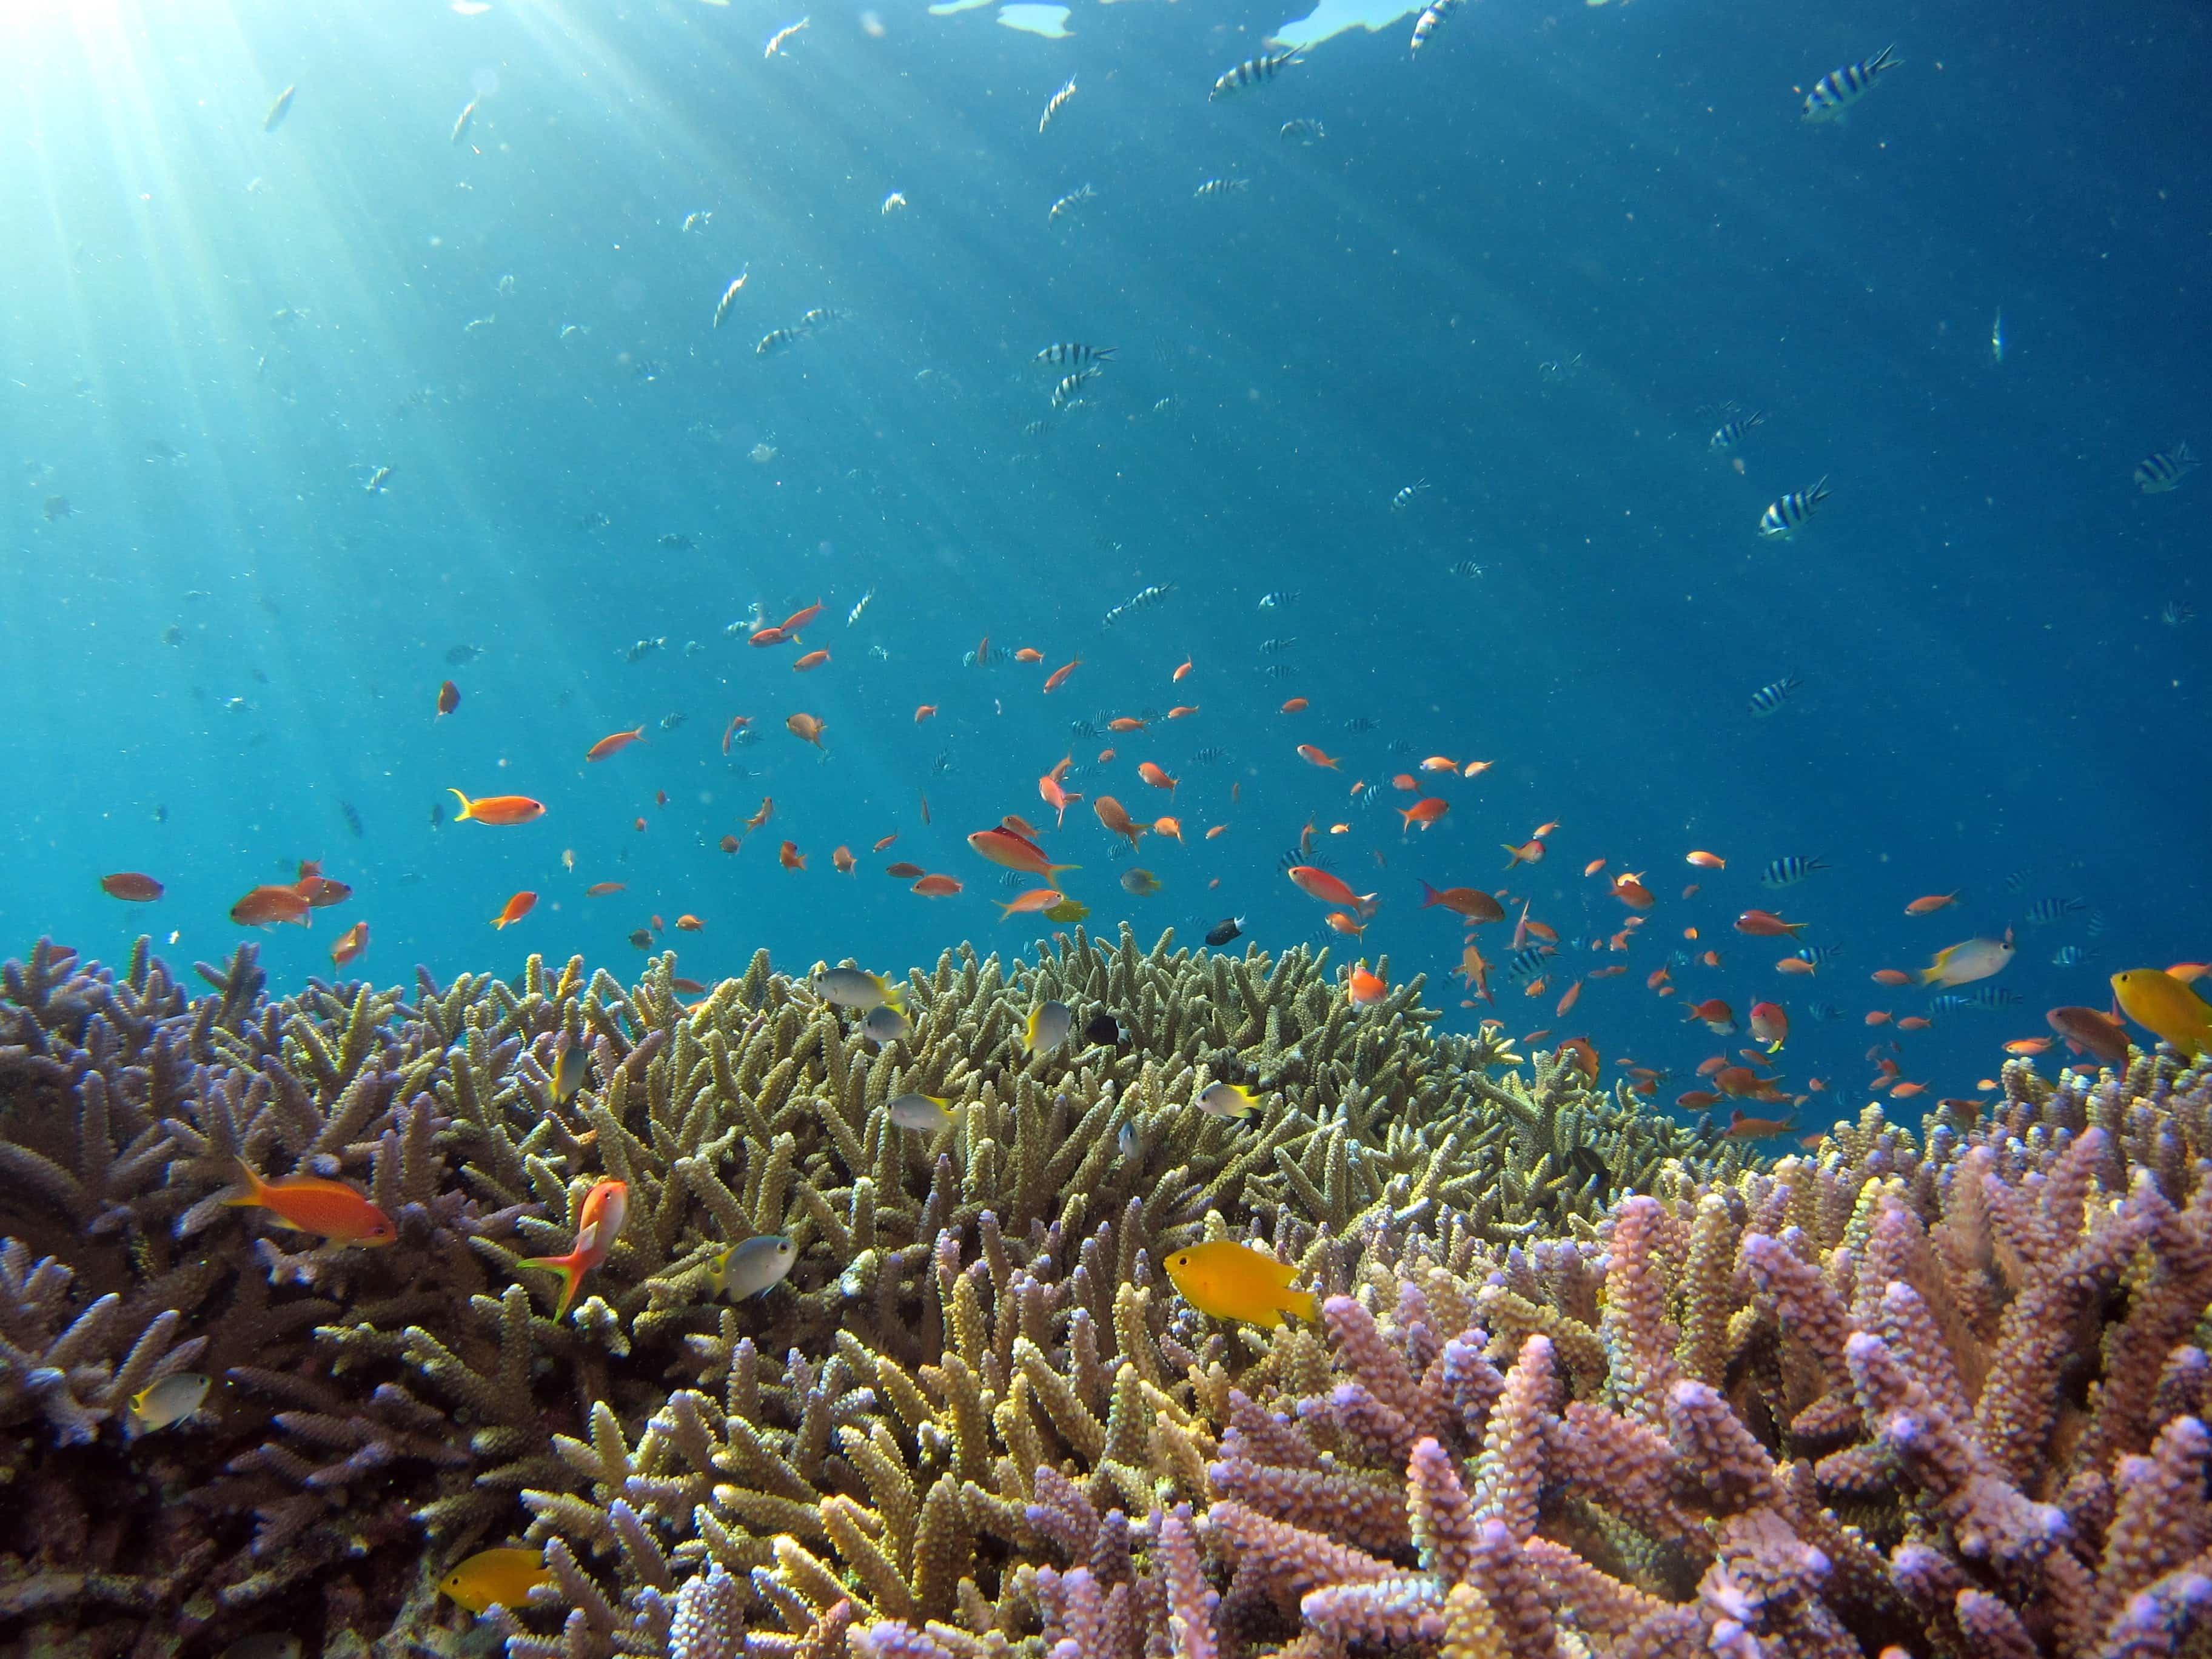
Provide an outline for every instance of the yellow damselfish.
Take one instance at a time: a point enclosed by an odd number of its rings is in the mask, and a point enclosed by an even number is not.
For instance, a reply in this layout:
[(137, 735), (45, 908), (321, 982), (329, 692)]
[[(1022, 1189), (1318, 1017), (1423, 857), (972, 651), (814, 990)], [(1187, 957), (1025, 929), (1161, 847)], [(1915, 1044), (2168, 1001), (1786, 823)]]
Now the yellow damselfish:
[(2169, 973), (2154, 969), (2137, 969), (2113, 975), (2110, 980), (2121, 1009), (2137, 1024), (2148, 1029), (2192, 1060), (2212, 1050), (2212, 1006), (2197, 996), (2186, 983)]
[(1232, 1242), (1218, 1241), (1192, 1247), (1170, 1255), (1164, 1265), (1172, 1283), (1187, 1301), (1208, 1316), (1280, 1326), (1285, 1311), (1310, 1322), (1316, 1316), (1314, 1294), (1289, 1288), (1296, 1270), (1257, 1250)]
[(461, 1562), (438, 1585), (441, 1591), (471, 1613), (481, 1613), (495, 1603), (519, 1609), (528, 1606), (528, 1591), (537, 1585), (552, 1583), (552, 1577), (543, 1564), (542, 1551), (534, 1548), (498, 1547), (481, 1551)]

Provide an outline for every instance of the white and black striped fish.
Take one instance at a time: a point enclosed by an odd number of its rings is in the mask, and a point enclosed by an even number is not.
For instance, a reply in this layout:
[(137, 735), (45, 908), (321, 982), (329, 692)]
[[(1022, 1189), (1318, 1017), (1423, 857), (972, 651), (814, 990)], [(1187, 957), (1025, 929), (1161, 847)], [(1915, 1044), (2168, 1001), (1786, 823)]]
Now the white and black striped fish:
[(1788, 492), (1766, 507), (1758, 526), (1758, 535), (1765, 539), (1787, 539), (1807, 523), (1830, 494), (1826, 474), (1810, 489)]
[(2171, 448), (2154, 453), (2142, 460), (2134, 470), (2133, 479), (2142, 494), (2169, 492), (2201, 464), (2185, 442), (2176, 442)]
[(1379, 794), (1380, 785), (1376, 783), (1367, 783), (1359, 787), (1350, 798), (1355, 805), (1363, 808), (1370, 807)]
[(1263, 594), (1258, 602), (1258, 609), (1282, 608), (1296, 603), (1302, 596), (1302, 590), (1277, 590)]
[(2079, 945), (2068, 945), (2057, 951), (2051, 958), (2052, 965), (2065, 967), (2081, 965), (2090, 959), (2090, 953), (2086, 951)]
[(1340, 723), (1341, 729), (1358, 733), (1370, 732), (1379, 728), (1379, 722), (1370, 717), (1363, 714), (1348, 717)]
[(1095, 348), (1081, 343), (1056, 343), (1039, 351), (1032, 360), (1036, 363), (1073, 367), (1092, 366), (1108, 362), (1114, 358), (1117, 347)]
[(730, 283), (716, 305), (713, 316), (712, 326), (716, 330), (721, 326), (747, 279), (745, 273)]
[(1272, 79), (1283, 69), (1302, 61), (1298, 49), (1294, 48), (1278, 53), (1256, 57), (1237, 64), (1218, 77), (1209, 95), (1209, 100), (1214, 100)]
[(1410, 507), (1422, 492), (1429, 487), (1424, 478), (1398, 489), (1391, 498), (1390, 509), (1395, 513), (1401, 513)]
[(1041, 117), (1038, 130), (1041, 135), (1046, 131), (1054, 118), (1075, 94), (1077, 85), (1075, 78), (1072, 77), (1050, 99)]
[(1297, 118), (1282, 124), (1279, 136), (1286, 142), (1295, 142), (1309, 147), (1326, 139), (1326, 131), (1322, 123), (1312, 118)]
[(2105, 920), (2102, 912), (2092, 908), (2085, 922), (2085, 932), (2087, 937), (2094, 939), (2100, 938), (2105, 930)]
[(1510, 957), (1505, 964), (1507, 977), (1516, 982), (1524, 982), (1544, 971), (1548, 957), (1555, 953), (1551, 947), (1539, 945), (1527, 947)]
[(1787, 855), (1771, 860), (1759, 872), (1759, 878), (1761, 884), (1770, 889), (1780, 889), (1794, 885), (1829, 867), (1820, 859)]
[(1786, 674), (1783, 678), (1762, 686), (1753, 693), (1748, 702), (1748, 712), (1754, 717), (1768, 717), (1778, 712), (1784, 702), (1802, 683), (1801, 678)]
[(1754, 410), (1748, 414), (1733, 417), (1724, 422), (1713, 432), (1709, 440), (1709, 449), (1717, 454), (1734, 452), (1750, 431), (1764, 422), (1766, 418), (1765, 410)]
[(808, 331), (803, 327), (775, 329), (761, 338), (756, 347), (757, 356), (766, 356), (783, 351), (806, 337)]
[(1194, 752), (1192, 757), (1195, 763), (1210, 766), (1222, 763), (1228, 759), (1228, 751), (1219, 745), (1207, 745), (1200, 748)]
[(845, 320), (847, 313), (832, 307), (823, 307), (811, 309), (805, 313), (801, 319), (801, 326), (809, 331)]
[(2039, 926), (2052, 924), (2087, 908), (2086, 901), (2078, 897), (2045, 897), (2033, 902), (2027, 908), (2027, 919), (2029, 923)]
[(1428, 40), (1449, 15), (1457, 9), (1463, 0), (1431, 0), (1420, 13), (1414, 26), (1410, 44), (1410, 51), (1417, 56)]
[(1486, 574), (1486, 567), (1475, 561), (1469, 559), (1456, 562), (1448, 567), (1446, 574), (1468, 579), (1480, 579)]
[(1898, 65), (1893, 44), (1869, 58), (1839, 68), (1820, 77), (1806, 97), (1802, 105), (1803, 120), (1814, 124), (1841, 121), (1846, 110), (1871, 89), (1880, 74)]
[(1268, 654), (1277, 654), (1290, 649), (1297, 644), (1298, 636), (1275, 636), (1266, 639), (1260, 642), (1259, 648), (1261, 653)]
[(1288, 662), (1277, 662), (1266, 665), (1261, 671), (1264, 676), (1272, 679), (1280, 680), (1295, 677), (1298, 672), (1297, 665)]
[(1990, 1011), (2020, 1006), (2024, 1000), (2021, 994), (2002, 987), (1985, 985), (1971, 993), (1952, 993), (1933, 998), (1929, 1006), (1936, 1012)]
[(1808, 945), (1801, 947), (1794, 952), (1796, 957), (1817, 968), (1826, 966), (1839, 958), (1843, 951), (1843, 946), (1832, 945)]
[(1249, 188), (1249, 180), (1231, 177), (1217, 177), (1204, 181), (1194, 192), (1194, 198), (1202, 198), (1224, 196), (1230, 193), (1246, 191)]
[(1080, 398), (1084, 386), (1098, 374), (1098, 370), (1093, 368), (1080, 370), (1062, 378), (1055, 386), (1051, 395), (1051, 405), (1055, 410), (1063, 410)]
[(1075, 191), (1061, 197), (1053, 203), (1048, 212), (1048, 223), (1059, 222), (1064, 216), (1069, 216), (1083, 204), (1096, 199), (1098, 193), (1091, 184), (1086, 183)]
[(848, 628), (857, 623), (874, 597), (875, 589), (872, 586), (861, 595), (848, 612)]
[(2032, 872), (2023, 867), (2009, 872), (2003, 879), (2002, 884), (2005, 891), (2014, 893), (2025, 891), (2032, 878)]

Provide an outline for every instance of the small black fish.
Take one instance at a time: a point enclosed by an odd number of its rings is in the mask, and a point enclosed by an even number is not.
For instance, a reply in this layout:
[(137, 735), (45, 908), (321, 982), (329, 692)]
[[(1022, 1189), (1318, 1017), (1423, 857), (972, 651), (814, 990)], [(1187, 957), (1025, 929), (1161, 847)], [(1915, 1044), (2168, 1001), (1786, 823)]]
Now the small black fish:
[(1122, 1035), (1119, 1022), (1112, 1014), (1102, 1013), (1089, 1020), (1085, 1028), (1085, 1036), (1092, 1044), (1114, 1045), (1121, 1042)]
[(1225, 945), (1242, 935), (1242, 917), (1232, 917), (1223, 920), (1208, 931), (1205, 937), (1205, 942), (1211, 946), (1218, 947)]
[(355, 838), (362, 838), (364, 832), (362, 820), (357, 809), (349, 802), (342, 799), (339, 803), (339, 811), (349, 831)]
[(666, 532), (658, 537), (658, 544), (663, 548), (673, 550), (690, 550), (696, 545), (690, 536), (678, 532)]
[(166, 823), (168, 817), (168, 810), (165, 804), (157, 804), (154, 810), (154, 817), (158, 823)]
[(483, 647), (471, 644), (459, 644), (449, 648), (445, 656), (445, 662), (449, 665), (459, 666), (471, 662), (482, 653)]
[(445, 809), (441, 801), (434, 801), (429, 811), (429, 823), (434, 830), (441, 826), (445, 817)]

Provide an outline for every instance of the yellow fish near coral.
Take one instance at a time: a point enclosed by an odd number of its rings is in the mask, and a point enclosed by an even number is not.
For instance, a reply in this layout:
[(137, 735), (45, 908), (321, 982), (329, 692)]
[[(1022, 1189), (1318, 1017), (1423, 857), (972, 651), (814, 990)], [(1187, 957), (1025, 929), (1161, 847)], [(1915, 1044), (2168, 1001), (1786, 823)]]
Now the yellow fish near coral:
[(1282, 1325), (1285, 1311), (1309, 1322), (1316, 1317), (1316, 1298), (1312, 1293), (1289, 1288), (1296, 1270), (1255, 1249), (1231, 1242), (1218, 1241), (1179, 1250), (1168, 1257), (1164, 1267), (1177, 1291), (1194, 1306), (1209, 1316), (1270, 1325)]
[(440, 1583), (439, 1590), (470, 1613), (481, 1614), (495, 1603), (516, 1609), (528, 1606), (528, 1590), (538, 1585), (552, 1583), (552, 1575), (544, 1567), (542, 1552), (534, 1548), (499, 1547), (481, 1551), (461, 1562)]
[(2111, 982), (2121, 1009), (2137, 1024), (2148, 1029), (2192, 1060), (2212, 1050), (2212, 1006), (2197, 995), (2187, 984), (2166, 971), (2139, 968), (2111, 975)]

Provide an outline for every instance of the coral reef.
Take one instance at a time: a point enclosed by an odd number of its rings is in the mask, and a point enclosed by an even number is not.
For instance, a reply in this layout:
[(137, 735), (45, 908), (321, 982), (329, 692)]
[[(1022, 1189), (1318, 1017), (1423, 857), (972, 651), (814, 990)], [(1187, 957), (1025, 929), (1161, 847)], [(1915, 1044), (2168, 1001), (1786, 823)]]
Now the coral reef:
[[(1810, 1155), (1766, 1167), (1593, 1088), (1574, 1059), (1432, 1032), (1418, 980), (1354, 1010), (1316, 956), (1140, 951), (1126, 929), (1112, 948), (1076, 933), (1013, 964), (960, 951), (907, 977), (912, 1035), (881, 1046), (764, 957), (686, 1006), (665, 956), (629, 990), (580, 963), (397, 991), (321, 984), (272, 1002), (248, 948), (191, 999), (142, 945), (116, 975), (46, 945), (6, 969), (0, 1019), (0, 1468), (16, 1499), (0, 1527), (0, 1644), (58, 1656), (211, 1654), (251, 1632), (284, 1630), (321, 1655), (507, 1652), (511, 1659), (1165, 1658), (1418, 1653), (1464, 1659), (1837, 1659), (1890, 1649), (1949, 1659), (2133, 1659), (2201, 1646), (2212, 1593), (2204, 1316), (2212, 1299), (2212, 1070), (2148, 1054), (2101, 1076), (2008, 1066), (2002, 1096), (1976, 1116), (1948, 1103), (1913, 1132), (1868, 1110)], [(1322, 1297), (1318, 1328), (1212, 1321), (1174, 1295), (1158, 1264), (1186, 1243), (1237, 1238), (1273, 1251)], [(397, 1225), (388, 1248), (337, 1248), (231, 1206), (240, 1165), (354, 1181)], [(552, 1582), (478, 1620), (438, 1597), (439, 1579), (473, 1550), (538, 1544)], [(585, 1194), (607, 1178), (627, 1183), (628, 1222), (564, 1318), (551, 1279), (516, 1265), (572, 1246)], [(796, 1247), (789, 1278), (738, 1304), (712, 1293), (710, 1258), (768, 1233)], [(195, 1418), (136, 1434), (130, 1399), (185, 1370), (216, 1379)], [(1022, 1021), (1047, 996), (1075, 1007), (1077, 1038), (1029, 1055)], [(1225, 1078), (1269, 1102), (1249, 1126), (1200, 1111), (1197, 1094)], [(888, 1103), (916, 1089), (956, 1103), (951, 1127), (902, 1130)], [(564, 1044), (589, 1050), (583, 1087), (567, 1098), (553, 1080)], [(1115, 1014), (1121, 1042), (1081, 1041), (1096, 1011)]]

